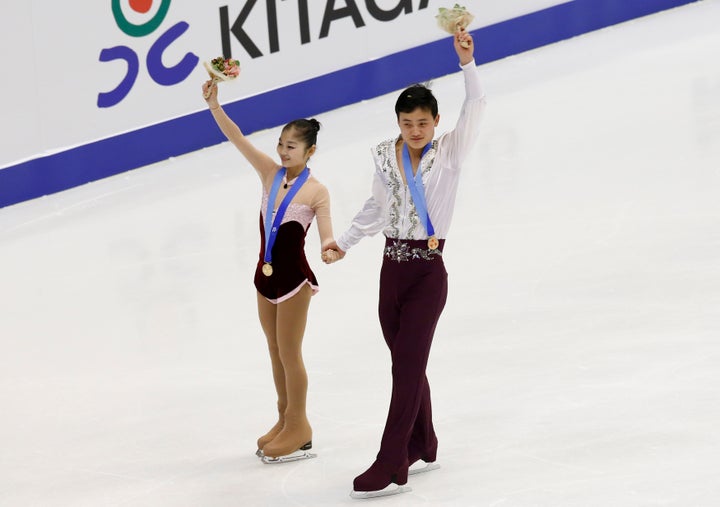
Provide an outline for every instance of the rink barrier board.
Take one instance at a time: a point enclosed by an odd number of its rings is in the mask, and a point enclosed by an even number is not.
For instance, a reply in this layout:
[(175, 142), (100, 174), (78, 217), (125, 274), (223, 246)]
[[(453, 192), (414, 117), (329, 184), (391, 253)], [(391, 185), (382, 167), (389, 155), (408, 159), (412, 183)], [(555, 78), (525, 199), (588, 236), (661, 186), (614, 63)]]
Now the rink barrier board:
[[(225, 140), (208, 111), (204, 110), (143, 128), (0, 169), (0, 208), (58, 192), (220, 143)], [(244, 132), (248, 134), (280, 125), (293, 118), (308, 117), (392, 92), (415, 82), (422, 82), (457, 72), (458, 66), (454, 52), (446, 38), (262, 94), (223, 105), (229, 116), (246, 119), (239, 123)], [(476, 43), (476, 61), (479, 65), (633, 19), (694, 2), (699, 0), (576, 0), (471, 31)], [(302, 103), (292, 99), (298, 96), (304, 97)]]

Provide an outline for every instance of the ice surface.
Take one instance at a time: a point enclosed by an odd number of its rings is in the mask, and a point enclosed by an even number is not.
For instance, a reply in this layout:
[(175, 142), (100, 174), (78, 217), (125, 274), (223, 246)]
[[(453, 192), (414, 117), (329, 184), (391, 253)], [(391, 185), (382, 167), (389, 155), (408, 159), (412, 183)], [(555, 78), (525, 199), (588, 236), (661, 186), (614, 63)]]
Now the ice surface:
[[(489, 103), (479, 140), (466, 163), (445, 256), (450, 278), (450, 298), (437, 331), (429, 368), (442, 469), (410, 478), (413, 492), (374, 502), (390, 505), (526, 507), (716, 506), (720, 504), (720, 69), (720, 1), (705, 0), (480, 67)], [(389, 400), (389, 360), (375, 314), (382, 237), (366, 239), (335, 266), (321, 264), (316, 226), (309, 233), (308, 252), (322, 288), (312, 303), (304, 350), (310, 380), (309, 411), (317, 459), (275, 466), (263, 465), (255, 456), (254, 440), (274, 423), (274, 397), (266, 349), (256, 314), (252, 276), (258, 248), (259, 181), (237, 151), (227, 143), (48, 197), (0, 210), (0, 505), (11, 507), (195, 507), (359, 505), (349, 497), (353, 478), (367, 468), (376, 454)], [(323, 125), (312, 170), (331, 190), (335, 231), (339, 236), (369, 194), (372, 171), (370, 145), (397, 132), (392, 111), (395, 93), (318, 116)], [(434, 81), (443, 131), (455, 123), (462, 95), (462, 78), (457, 74)], [(278, 128), (251, 135), (260, 148), (273, 154)]]

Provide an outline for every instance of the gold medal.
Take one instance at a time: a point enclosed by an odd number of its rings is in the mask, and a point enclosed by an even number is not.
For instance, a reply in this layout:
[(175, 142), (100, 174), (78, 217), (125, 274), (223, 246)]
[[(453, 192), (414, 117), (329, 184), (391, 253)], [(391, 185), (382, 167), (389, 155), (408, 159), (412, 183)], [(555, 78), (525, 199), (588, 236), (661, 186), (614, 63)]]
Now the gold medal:
[(262, 272), (265, 276), (270, 277), (273, 273), (273, 269), (270, 263), (264, 263), (262, 267)]
[(428, 240), (428, 248), (431, 250), (435, 250), (437, 249), (439, 245), (439, 241), (438, 240), (435, 236), (431, 236)]

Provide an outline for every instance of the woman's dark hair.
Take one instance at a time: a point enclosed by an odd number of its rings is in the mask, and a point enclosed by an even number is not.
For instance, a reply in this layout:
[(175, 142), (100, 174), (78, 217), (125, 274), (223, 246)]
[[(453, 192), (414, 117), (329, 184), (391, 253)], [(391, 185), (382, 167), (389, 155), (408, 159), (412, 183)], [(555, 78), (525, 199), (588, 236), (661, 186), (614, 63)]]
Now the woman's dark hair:
[(430, 89), (421, 84), (415, 84), (404, 90), (397, 99), (395, 107), (396, 116), (399, 117), (399, 113), (410, 113), (418, 108), (430, 111), (434, 119), (438, 113), (438, 106), (437, 101)]
[(309, 148), (317, 143), (317, 134), (321, 127), (320, 122), (313, 118), (309, 119), (297, 119), (287, 123), (281, 132), (285, 132), (293, 127), (297, 131), (298, 137), (305, 143), (307, 148)]

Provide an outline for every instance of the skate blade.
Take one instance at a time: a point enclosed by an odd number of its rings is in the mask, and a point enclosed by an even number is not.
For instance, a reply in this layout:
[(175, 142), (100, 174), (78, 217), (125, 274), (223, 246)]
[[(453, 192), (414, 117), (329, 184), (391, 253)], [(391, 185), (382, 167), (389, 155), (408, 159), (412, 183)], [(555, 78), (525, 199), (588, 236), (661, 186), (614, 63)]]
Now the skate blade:
[(315, 458), (317, 454), (309, 452), (305, 450), (299, 450), (295, 452), (288, 455), (277, 457), (271, 457), (262, 455), (262, 459), (263, 463), (268, 464), (276, 464), (285, 463)]
[(365, 499), (381, 497), (395, 495), (410, 492), (412, 491), (412, 488), (408, 486), (400, 486), (392, 484), (381, 490), (373, 491), (355, 491), (353, 490), (350, 494), (351, 498), (358, 499)]
[(263, 453), (262, 449), (257, 449), (255, 454), (258, 458), (262, 458), (264, 457), (264, 453)]
[(440, 465), (436, 463), (427, 463), (422, 466), (415, 468), (410, 468), (408, 471), (408, 475), (415, 475), (424, 473), (439, 469)]

